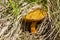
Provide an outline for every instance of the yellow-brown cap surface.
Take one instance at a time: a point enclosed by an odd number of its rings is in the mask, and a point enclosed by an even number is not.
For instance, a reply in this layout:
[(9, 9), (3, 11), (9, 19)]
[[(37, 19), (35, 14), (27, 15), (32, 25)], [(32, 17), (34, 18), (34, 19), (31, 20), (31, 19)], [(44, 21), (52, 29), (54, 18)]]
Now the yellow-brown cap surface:
[(35, 9), (37, 10), (34, 10), (28, 13), (27, 15), (23, 17), (24, 20), (35, 21), (39, 21), (46, 17), (47, 14), (45, 10)]

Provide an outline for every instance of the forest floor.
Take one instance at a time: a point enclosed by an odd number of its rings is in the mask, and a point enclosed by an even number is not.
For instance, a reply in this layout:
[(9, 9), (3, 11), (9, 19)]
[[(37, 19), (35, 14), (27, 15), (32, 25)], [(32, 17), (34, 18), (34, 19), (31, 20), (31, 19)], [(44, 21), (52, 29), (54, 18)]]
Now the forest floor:
[[(0, 0), (0, 40), (60, 40), (60, 0)], [(34, 9), (37, 9), (35, 8), (45, 9), (47, 13), (47, 17), (39, 24), (37, 24), (37, 33), (35, 34), (29, 33), (29, 31), (26, 31), (21, 27), (25, 27), (25, 29), (28, 29), (24, 26), (26, 26), (26, 24), (24, 21), (22, 24), (22, 17), (28, 14), (28, 12), (29, 12)], [(22, 31), (24, 30), (24, 32)]]

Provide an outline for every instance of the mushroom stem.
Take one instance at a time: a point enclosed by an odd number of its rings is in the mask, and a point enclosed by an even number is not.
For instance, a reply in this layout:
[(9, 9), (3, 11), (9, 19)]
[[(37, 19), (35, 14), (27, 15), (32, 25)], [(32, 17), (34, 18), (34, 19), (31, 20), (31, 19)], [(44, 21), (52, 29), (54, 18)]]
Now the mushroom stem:
[(31, 27), (30, 25), (31, 29), (31, 33), (36, 33), (36, 23), (38, 22), (32, 22)]

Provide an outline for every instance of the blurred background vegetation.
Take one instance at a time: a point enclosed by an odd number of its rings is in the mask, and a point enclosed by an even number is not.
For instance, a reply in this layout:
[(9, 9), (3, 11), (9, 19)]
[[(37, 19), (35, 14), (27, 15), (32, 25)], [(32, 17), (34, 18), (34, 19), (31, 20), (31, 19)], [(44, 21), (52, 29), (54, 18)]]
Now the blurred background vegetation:
[[(0, 0), (0, 40), (60, 40), (60, 0)], [(47, 12), (47, 14), (48, 15), (47, 18), (41, 24), (39, 24), (37, 29), (37, 34), (32, 34), (28, 32), (25, 33), (25, 32), (22, 32), (22, 28), (21, 27), (23, 26), (21, 25), (22, 21), (21, 21), (22, 16), (26, 15), (27, 12), (28, 12), (28, 10), (35, 6), (37, 7), (36, 5), (41, 6), (41, 7), (43, 9), (43, 8), (46, 9)], [(42, 5), (42, 6), (41, 5)], [(25, 25), (24, 26), (25, 26)], [(45, 27), (46, 26), (46, 27)]]

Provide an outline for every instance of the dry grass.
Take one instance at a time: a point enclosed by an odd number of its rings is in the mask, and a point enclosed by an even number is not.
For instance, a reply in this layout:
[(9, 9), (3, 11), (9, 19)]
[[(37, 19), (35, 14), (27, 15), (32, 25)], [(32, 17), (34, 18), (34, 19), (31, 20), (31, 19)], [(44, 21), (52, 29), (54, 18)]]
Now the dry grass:
[[(43, 0), (41, 3), (41, 0), (38, 2), (39, 1), (35, 2), (37, 1), (34, 2), (29, 1), (31, 2), (27, 1), (29, 2), (27, 2), (23, 0), (19, 0), (15, 1), (17, 0), (13, 1), (17, 4), (15, 5), (13, 2), (12, 4), (7, 0), (0, 0), (0, 40), (56, 40), (54, 39), (59, 40), (60, 38), (59, 34), (60, 36), (60, 0)], [(28, 11), (29, 9), (29, 11), (33, 8), (35, 7), (37, 7), (43, 8), (47, 10), (47, 14), (48, 16), (44, 19), (46, 20), (42, 20), (44, 21), (40, 24), (36, 26), (38, 26), (37, 30), (37, 34), (32, 34), (28, 32), (22, 32), (22, 27), (21, 29), (22, 25), (21, 23), (23, 22), (21, 20), (22, 16), (26, 15), (26, 14)], [(16, 6), (11, 6), (14, 5)], [(38, 5), (39, 6), (37, 6), (37, 5)], [(16, 12), (16, 10), (17, 10), (17, 11)], [(25, 26), (25, 25), (24, 24), (24, 26)], [(58, 36), (57, 37), (57, 35), (58, 35)]]

